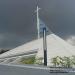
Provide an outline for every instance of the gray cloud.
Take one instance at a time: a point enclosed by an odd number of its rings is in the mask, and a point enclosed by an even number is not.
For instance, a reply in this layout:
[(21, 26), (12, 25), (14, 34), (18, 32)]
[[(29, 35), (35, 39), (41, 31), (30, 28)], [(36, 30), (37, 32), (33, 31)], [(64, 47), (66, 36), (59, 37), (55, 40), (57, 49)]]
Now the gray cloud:
[[(13, 48), (26, 42), (36, 38), (37, 37), (36, 20), (36, 15), (34, 11), (35, 11), (36, 7), (36, 0), (30, 0), (32, 1), (28, 0), (0, 0), (0, 47), (6, 48), (8, 47), (9, 49), (9, 47)], [(39, 0), (39, 3), (38, 4), (41, 9), (40, 12), (40, 17), (47, 25), (53, 32), (63, 38), (64, 38), (71, 35), (75, 35), (75, 0)]]
[(75, 46), (75, 35), (72, 35), (68, 36), (65, 40), (72, 45)]

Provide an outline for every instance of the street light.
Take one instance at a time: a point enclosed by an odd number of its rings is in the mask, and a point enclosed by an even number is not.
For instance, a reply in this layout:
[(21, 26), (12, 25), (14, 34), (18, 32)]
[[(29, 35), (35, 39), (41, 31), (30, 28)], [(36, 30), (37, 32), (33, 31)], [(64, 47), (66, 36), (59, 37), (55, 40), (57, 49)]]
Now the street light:
[(43, 44), (44, 56), (44, 65), (47, 66), (47, 47), (46, 34), (46, 27), (44, 27), (43, 30)]

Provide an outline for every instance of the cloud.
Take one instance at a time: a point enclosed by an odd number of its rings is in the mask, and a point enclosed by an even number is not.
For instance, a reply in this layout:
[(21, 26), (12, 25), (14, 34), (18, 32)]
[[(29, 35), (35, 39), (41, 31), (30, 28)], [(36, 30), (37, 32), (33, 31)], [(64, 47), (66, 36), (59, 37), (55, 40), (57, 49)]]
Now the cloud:
[(67, 39), (66, 37), (66, 41), (72, 45), (75, 46), (75, 35), (70, 35)]
[[(0, 0), (0, 42), (1, 40), (0, 45), (0, 47), (4, 47), (2, 48), (9, 47), (13, 47), (13, 48), (30, 40), (32, 40), (36, 38), (37, 36), (36, 19), (36, 13), (33, 12), (36, 10), (36, 0), (30, 0), (32, 1), (28, 0)], [(63, 37), (67, 37), (73, 35), (75, 35), (75, 0), (39, 0), (39, 3), (38, 4), (41, 9), (39, 13), (41, 14), (39, 15), (41, 19), (45, 22), (50, 29), (52, 31), (57, 35)]]
[(28, 36), (22, 36), (11, 33), (3, 33), (1, 34), (0, 35), (0, 48), (14, 48), (21, 45), (26, 43), (27, 42), (31, 41), (33, 39), (34, 41), (35, 37), (36, 36), (32, 37), (31, 38), (31, 34), (28, 38)]

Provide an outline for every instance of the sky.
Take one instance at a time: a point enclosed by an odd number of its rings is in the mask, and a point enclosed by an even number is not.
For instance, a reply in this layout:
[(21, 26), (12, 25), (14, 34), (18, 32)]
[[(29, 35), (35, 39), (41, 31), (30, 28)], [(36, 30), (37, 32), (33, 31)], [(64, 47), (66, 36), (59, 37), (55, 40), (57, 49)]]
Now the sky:
[(39, 11), (40, 15), (39, 15), (41, 19), (42, 19), (52, 32), (54, 32), (54, 33), (62, 38), (73, 45), (75, 45), (75, 0), (37, 0), (39, 1), (35, 0), (0, 0), (0, 48), (14, 48), (20, 45), (25, 44), (25, 43), (35, 39), (37, 38), (37, 33), (36, 18), (36, 14), (35, 12), (37, 4), (38, 4), (38, 6), (42, 9)]

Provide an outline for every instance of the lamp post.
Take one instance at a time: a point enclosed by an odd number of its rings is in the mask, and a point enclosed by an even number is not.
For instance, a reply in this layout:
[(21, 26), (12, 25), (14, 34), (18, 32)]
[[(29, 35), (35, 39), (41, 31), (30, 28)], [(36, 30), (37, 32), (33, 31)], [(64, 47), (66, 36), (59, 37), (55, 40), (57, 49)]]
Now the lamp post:
[(47, 66), (47, 47), (46, 34), (46, 27), (44, 27), (43, 30), (43, 44), (44, 56), (44, 66)]

